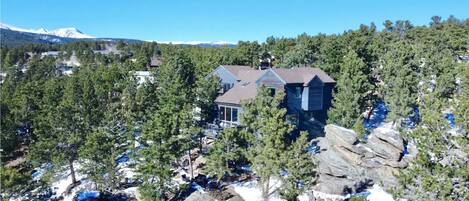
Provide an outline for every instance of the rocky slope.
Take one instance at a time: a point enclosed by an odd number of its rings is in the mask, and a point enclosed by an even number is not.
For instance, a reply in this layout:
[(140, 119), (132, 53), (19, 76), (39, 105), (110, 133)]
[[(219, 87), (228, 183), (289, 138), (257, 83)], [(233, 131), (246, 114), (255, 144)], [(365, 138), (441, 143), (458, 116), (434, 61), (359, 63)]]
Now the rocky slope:
[(397, 180), (395, 176), (399, 169), (407, 167), (408, 163), (417, 153), (415, 146), (409, 146), (399, 134), (397, 131), (382, 127), (377, 128), (372, 131), (365, 143), (358, 142), (357, 134), (354, 131), (333, 125), (327, 125), (325, 128), (325, 137), (318, 138), (317, 143), (319, 149), (319, 153), (315, 155), (319, 162), (318, 173), (319, 171), (319, 178), (315, 190), (322, 192), (333, 194), (345, 194), (359, 192), (375, 184), (379, 184), (386, 189), (397, 185)]

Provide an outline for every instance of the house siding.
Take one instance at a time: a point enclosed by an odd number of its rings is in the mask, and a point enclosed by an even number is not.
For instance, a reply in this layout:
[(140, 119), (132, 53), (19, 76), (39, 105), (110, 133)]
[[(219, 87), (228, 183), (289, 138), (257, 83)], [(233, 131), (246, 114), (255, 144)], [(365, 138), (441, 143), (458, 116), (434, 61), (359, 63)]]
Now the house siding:
[(320, 79), (316, 77), (311, 81), (309, 85), (308, 104), (308, 111), (322, 110), (323, 108), (323, 92), (324, 90), (323, 89), (324, 85)]
[[(288, 114), (295, 114), (299, 113), (302, 109), (302, 104), (303, 94), (304, 90), (302, 84), (287, 84), (289, 85), (285, 85), (286, 98), (286, 102), (287, 110)], [(297, 97), (296, 91), (297, 89), (298, 86), (301, 90), (300, 97)]]
[(225, 84), (229, 84), (232, 86), (238, 81), (236, 77), (230, 72), (226, 69), (223, 67), (221, 66), (216, 69), (215, 70), (212, 74), (213, 75), (215, 75), (219, 77), (221, 81), (222, 86)]

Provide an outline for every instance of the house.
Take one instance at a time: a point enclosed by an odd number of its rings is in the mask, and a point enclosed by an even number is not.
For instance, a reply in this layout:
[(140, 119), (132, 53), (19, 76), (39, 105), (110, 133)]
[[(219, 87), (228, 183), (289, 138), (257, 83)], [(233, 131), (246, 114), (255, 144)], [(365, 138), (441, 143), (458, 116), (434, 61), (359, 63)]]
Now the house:
[(150, 61), (148, 65), (149, 68), (156, 68), (162, 65), (162, 63), (159, 57), (158, 57), (154, 55), (154, 57), (153, 55), (150, 59)]
[(41, 59), (45, 57), (49, 57), (48, 56), (56, 58), (58, 57), (60, 52), (58, 51), (48, 51), (46, 52), (42, 52), (40, 57)]
[(282, 90), (286, 94), (284, 103), (287, 110), (287, 120), (292, 123), (300, 127), (306, 126), (305, 122), (312, 120), (317, 120), (323, 122), (326, 120), (327, 111), (331, 105), (332, 96), (332, 92), (335, 85), (335, 81), (323, 71), (317, 68), (307, 67), (283, 68), (268, 68), (264, 70), (253, 69), (248, 66), (221, 65), (210, 74), (219, 77), (223, 88), (219, 96), (215, 100), (218, 110), (220, 125), (225, 127), (239, 124), (239, 115), (242, 111), (241, 103), (253, 98), (257, 95), (259, 87), (263, 85), (270, 89), (272, 95)]
[(151, 72), (149, 71), (134, 71), (133, 74), (136, 80), (138, 85), (140, 85), (149, 81), (150, 83), (154, 81), (154, 78)]

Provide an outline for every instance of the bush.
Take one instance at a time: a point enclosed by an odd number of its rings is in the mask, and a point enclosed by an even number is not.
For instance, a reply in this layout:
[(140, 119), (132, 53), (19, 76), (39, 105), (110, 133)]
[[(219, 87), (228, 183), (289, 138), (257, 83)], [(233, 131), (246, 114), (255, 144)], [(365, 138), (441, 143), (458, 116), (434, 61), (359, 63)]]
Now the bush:
[(348, 201), (366, 201), (366, 198), (362, 197), (353, 197)]
[(0, 170), (0, 174), (2, 191), (8, 194), (11, 193), (19, 192), (19, 191), (22, 187), (22, 186), (26, 185), (28, 180), (28, 176), (16, 170), (18, 169), (1, 167)]
[(358, 137), (359, 140), (361, 141), (365, 140), (366, 129), (365, 128), (363, 125), (363, 120), (361, 116), (355, 123), (353, 127), (353, 130), (357, 133)]

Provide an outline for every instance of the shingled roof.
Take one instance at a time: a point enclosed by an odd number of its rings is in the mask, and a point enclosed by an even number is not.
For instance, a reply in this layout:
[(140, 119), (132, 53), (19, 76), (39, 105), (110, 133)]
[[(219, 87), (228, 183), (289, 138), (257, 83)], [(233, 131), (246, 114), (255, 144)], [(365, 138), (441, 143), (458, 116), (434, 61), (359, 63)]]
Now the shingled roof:
[(307, 85), (315, 76), (318, 76), (321, 81), (325, 83), (335, 83), (335, 81), (328, 75), (325, 72), (318, 68), (306, 67), (300, 67), (298, 68), (272, 68), (273, 71), (279, 76), (287, 83), (303, 83)]
[(222, 66), (226, 69), (236, 77), (239, 79), (237, 80), (241, 80), (239, 75), (240, 73), (240, 71), (244, 71), (253, 70), (250, 66), (236, 65), (220, 65)]

